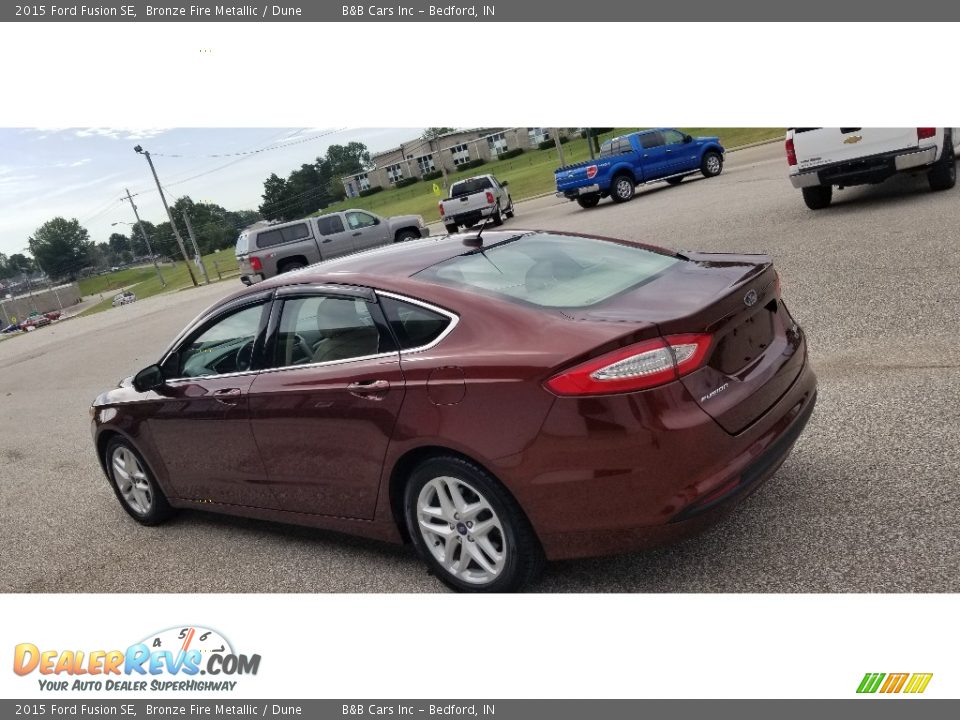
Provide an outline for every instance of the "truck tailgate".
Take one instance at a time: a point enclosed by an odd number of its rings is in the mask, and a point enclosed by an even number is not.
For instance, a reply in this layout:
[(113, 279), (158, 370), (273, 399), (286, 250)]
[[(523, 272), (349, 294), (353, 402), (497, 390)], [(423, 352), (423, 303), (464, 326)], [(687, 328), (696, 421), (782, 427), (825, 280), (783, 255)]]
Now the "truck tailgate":
[(802, 171), (821, 166), (918, 147), (917, 133), (915, 128), (796, 128), (794, 136), (794, 145), (796, 152), (798, 169)]

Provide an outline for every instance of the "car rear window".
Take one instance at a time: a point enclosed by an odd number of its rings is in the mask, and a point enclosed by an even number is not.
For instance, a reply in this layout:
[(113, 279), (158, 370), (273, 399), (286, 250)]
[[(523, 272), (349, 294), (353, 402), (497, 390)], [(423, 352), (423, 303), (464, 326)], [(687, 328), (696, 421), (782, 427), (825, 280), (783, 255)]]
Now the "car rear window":
[(488, 178), (475, 178), (456, 183), (451, 187), (451, 197), (454, 198), (479, 192), (493, 188), (492, 184)]
[(399, 342), (401, 349), (406, 350), (424, 347), (437, 339), (446, 329), (452, 321), (450, 317), (418, 305), (386, 296), (381, 296), (380, 301), (389, 322)]
[(449, 259), (416, 273), (419, 279), (452, 285), (546, 308), (581, 308), (599, 304), (615, 296), (652, 280), (679, 261), (675, 256), (638, 246), (591, 238), (535, 233), (518, 237), (506, 242)]
[(240, 234), (237, 241), (235, 249), (235, 255), (241, 255), (246, 254), (249, 250), (249, 234), (245, 232)]

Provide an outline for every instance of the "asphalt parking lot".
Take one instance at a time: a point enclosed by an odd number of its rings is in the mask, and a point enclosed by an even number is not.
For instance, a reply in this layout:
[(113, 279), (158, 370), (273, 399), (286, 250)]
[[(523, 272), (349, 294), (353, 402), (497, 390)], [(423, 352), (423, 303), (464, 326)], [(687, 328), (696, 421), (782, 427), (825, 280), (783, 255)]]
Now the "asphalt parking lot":
[[(506, 227), (559, 229), (636, 239), (681, 249), (770, 253), (781, 271), (783, 297), (807, 333), (812, 361), (820, 381), (820, 401), (810, 424), (783, 468), (719, 527), (677, 546), (620, 557), (552, 564), (534, 590), (548, 592), (957, 592), (960, 588), (960, 303), (960, 189), (931, 194), (923, 177), (897, 177), (882, 185), (839, 191), (831, 208), (812, 213), (788, 181), (780, 143), (731, 153), (721, 177), (640, 189), (635, 200), (621, 206), (605, 201), (592, 211), (550, 196), (521, 204)], [(320, 531), (187, 511), (157, 529), (138, 526), (122, 511), (99, 468), (90, 439), (87, 408), (96, 394), (156, 359), (175, 333), (205, 306), (241, 285), (231, 282), (152, 298), (87, 318), (74, 319), (0, 343), (0, 476), (0, 535), (3, 551), (0, 592), (380, 592), (441, 590), (409, 549)]]

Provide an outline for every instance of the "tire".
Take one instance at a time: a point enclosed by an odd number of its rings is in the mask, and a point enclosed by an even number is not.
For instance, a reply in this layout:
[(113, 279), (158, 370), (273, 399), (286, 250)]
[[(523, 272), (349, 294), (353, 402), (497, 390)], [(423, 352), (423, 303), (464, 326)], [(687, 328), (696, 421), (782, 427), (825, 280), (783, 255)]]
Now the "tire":
[(685, 176), (681, 176), (679, 177), (667, 178), (666, 181), (669, 184), (674, 186), (680, 184), (683, 180)]
[(413, 470), (404, 492), (404, 513), (406, 525), (417, 553), (439, 580), (456, 592), (516, 592), (533, 582), (542, 571), (545, 561), (541, 545), (519, 505), (501, 484), (473, 463), (453, 455), (427, 459)]
[(407, 229), (399, 232), (396, 236), (394, 242), (404, 242), (415, 239), (417, 239), (421, 236), (418, 232), (411, 229)]
[(596, 207), (599, 203), (601, 198), (598, 193), (594, 193), (590, 194), (584, 195), (577, 197), (576, 202), (584, 209), (588, 209)]
[(281, 274), (298, 270), (306, 266), (298, 261), (292, 261), (290, 262), (284, 263), (278, 266), (278, 273)]
[(512, 200), (511, 202), (504, 214), (505, 214), (507, 218), (511, 218), (512, 219), (515, 215), (514, 204), (513, 206)]
[(954, 150), (952, 144), (952, 139), (948, 137), (946, 140), (946, 149), (944, 157), (928, 173), (928, 180), (931, 190), (936, 191), (948, 190), (952, 188), (956, 185), (956, 159)]
[(830, 205), (832, 200), (832, 186), (828, 185), (824, 186), (813, 186), (801, 188), (804, 201), (808, 208), (812, 210), (824, 209)]
[(499, 204), (495, 208), (495, 213), (491, 216), (493, 219), (492, 226), (497, 227), (504, 225), (504, 214), (501, 210)]
[(710, 151), (704, 154), (701, 163), (701, 172), (704, 177), (709, 178), (718, 176), (722, 171), (723, 163), (723, 159), (721, 155), (714, 151)]
[(148, 526), (158, 525), (172, 516), (174, 512), (148, 466), (134, 446), (122, 437), (116, 436), (108, 442), (104, 456), (104, 462), (108, 478), (121, 505), (128, 514), (140, 524)]
[(448, 224), (444, 226), (448, 234), (454, 234), (458, 232), (458, 226), (456, 225), (452, 225)]
[(610, 189), (610, 196), (614, 202), (619, 203), (627, 202), (633, 198), (635, 193), (635, 186), (632, 178), (626, 175), (618, 175), (613, 179)]

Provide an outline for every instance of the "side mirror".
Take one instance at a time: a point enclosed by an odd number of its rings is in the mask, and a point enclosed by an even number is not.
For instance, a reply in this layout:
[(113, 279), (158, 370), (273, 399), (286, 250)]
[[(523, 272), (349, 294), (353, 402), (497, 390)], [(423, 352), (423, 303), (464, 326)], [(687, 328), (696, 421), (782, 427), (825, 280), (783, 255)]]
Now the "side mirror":
[(374, 217), (374, 225), (378, 225), (381, 223), (381, 219), (378, 217)]
[(133, 387), (139, 392), (144, 392), (157, 389), (163, 386), (165, 382), (164, 374), (159, 365), (152, 365), (137, 373), (134, 377), (133, 382)]
[(693, 141), (693, 137), (692, 136), (688, 134), (684, 134), (683, 138), (684, 142), (685, 143), (689, 143)]
[(509, 181), (505, 180), (500, 183), (501, 185), (501, 186), (505, 187), (509, 185)]

